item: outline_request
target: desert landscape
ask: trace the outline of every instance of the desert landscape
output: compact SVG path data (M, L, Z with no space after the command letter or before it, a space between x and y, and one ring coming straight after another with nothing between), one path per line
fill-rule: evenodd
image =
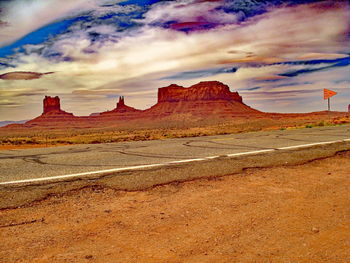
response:
M325 0L143 0L7 0L0 3L0 263L325 263L350 263L350 2Z
M0 149L7 149L41 147L90 143L107 143L140 140L147 140L203 136L210 135L230 134L263 130L309 128L350 123L350 116L348 112L330 112L326 111L297 114L268 113L259 111L250 107L243 103L243 98L236 92L231 92L229 86L217 81L201 82L188 88L181 87L174 84L158 89L158 103L146 110L138 110L126 105L124 97L120 97L114 109L109 111L93 114L89 116L76 116L61 109L59 97L52 97L46 96L43 101L43 115L21 124L11 124L0 128Z

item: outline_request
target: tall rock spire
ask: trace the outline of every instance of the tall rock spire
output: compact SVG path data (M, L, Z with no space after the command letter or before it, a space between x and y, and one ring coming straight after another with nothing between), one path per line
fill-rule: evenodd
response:
M140 112L140 110L138 110L132 107L126 105L125 102L124 96L120 96L118 101L116 105L116 108L110 111L107 111L100 114L103 115L110 114L121 113L130 113Z
M120 95L119 100L117 104L117 108L120 108L125 106L124 97L125 96L121 96Z

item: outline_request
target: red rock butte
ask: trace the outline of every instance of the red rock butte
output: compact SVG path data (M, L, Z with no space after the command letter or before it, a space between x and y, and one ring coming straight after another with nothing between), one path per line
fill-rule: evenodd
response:
M187 88L175 84L162 88L158 88L158 103L151 107L151 108L144 111L145 115L155 118L159 118L173 116L173 119L178 119L181 117L192 117L204 119L224 119L244 116L248 114L264 114L244 104L241 96L236 92L231 92L229 86L217 81L208 81L199 83Z
M41 116L50 115L69 116L73 116L73 114L72 113L68 113L62 110L61 111L60 99L57 95L56 97L45 96L44 100L43 101L43 112Z
M242 103L242 97L236 92L231 92L228 86L220 82L214 81L209 82L201 82L192 86L188 88L183 87L175 84L171 84L170 86L161 88L158 91L158 103L165 102L193 101L208 100L221 100L234 101Z
M45 97L43 101L43 114L45 114L51 111L55 111L59 112L61 111L60 104L60 100L58 96L54 97L46 96Z
M139 110L126 105L124 97L120 97L115 109L100 113L95 113L89 116L75 116L62 110L59 97L53 97L45 96L43 103L43 115L25 123L24 126L38 126L42 127L65 126L98 126L113 122L121 124L131 120L138 120L145 123L160 120L177 120L182 119L197 120L228 119L238 117L244 117L248 115L262 115L263 113L244 104L241 96L236 92L231 92L229 86L217 81L209 81L196 84L187 88L174 84L158 89L158 102L150 108L145 110Z

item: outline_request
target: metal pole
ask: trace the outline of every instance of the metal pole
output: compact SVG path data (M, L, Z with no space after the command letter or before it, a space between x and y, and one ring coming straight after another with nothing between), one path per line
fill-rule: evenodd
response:
M328 111L330 111L330 98L328 98Z

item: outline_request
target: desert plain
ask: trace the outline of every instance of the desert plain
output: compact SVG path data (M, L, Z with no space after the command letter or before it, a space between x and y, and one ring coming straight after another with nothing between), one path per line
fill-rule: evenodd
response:
M0 252L0 262L164 262L318 262L341 263L350 261L350 219L349 180L350 158L349 152L342 152L335 156L298 165L273 167L261 169L249 169L237 174L232 174L227 176L159 186L141 191L119 191L109 188L91 186L59 195L53 195L17 208L1 209L0 214L0 237L2 241L2 248Z
M350 151L342 150L328 156L302 162L303 157L296 163L283 162L269 167L246 168L234 174L205 178L183 180L132 191L122 190L100 184L96 180L72 190L51 193L14 206L3 206L0 210L0 238L2 242L0 262L12 263L77 262L167 262L171 263L190 262L306 262L323 262L336 263L350 262L350 232L349 189ZM226 85L216 82L195 84L195 89L172 86L158 90L158 104L142 112L125 105L121 97L115 109L92 116L79 117L61 110L59 98L45 97L42 115L24 124L8 126L0 129L1 149L13 149L91 143L116 143L125 141L146 140L240 133L253 131L299 129L338 125L347 125L350 121L349 113L324 111L309 113L281 114L260 112L244 104L238 93L232 93ZM182 178L192 178L190 174L184 174Z

